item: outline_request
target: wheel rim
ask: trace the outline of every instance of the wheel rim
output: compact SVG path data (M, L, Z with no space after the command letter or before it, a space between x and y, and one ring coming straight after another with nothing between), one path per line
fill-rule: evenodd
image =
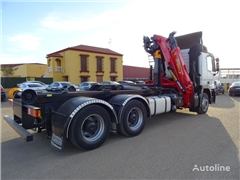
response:
M91 142L95 141L101 137L104 131L104 121L102 117L100 115L96 114L92 114L90 115L84 119L84 120L81 127L81 134L84 139Z
M208 99L207 98L203 98L202 101L202 109L203 111L207 111L208 106L209 102L208 104Z
M137 130L141 125L143 121L143 114L140 108L136 107L132 108L129 112L127 118L128 116L128 125L131 130Z

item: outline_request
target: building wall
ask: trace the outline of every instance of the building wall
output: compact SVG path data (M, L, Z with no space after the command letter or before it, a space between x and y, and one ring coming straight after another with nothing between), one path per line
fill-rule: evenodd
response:
M45 64L26 64L26 68L27 72L26 76L35 77L42 77L45 72L47 68L47 65Z
M11 77L40 77L44 74L47 69L47 65L46 64L30 63L28 64L21 64L14 66L13 67L13 68L17 68L17 70L15 71L13 76ZM1 72L1 76L3 76L2 70Z
M125 65L123 67L123 79L127 80L128 79L149 79L150 75L150 68L140 67L138 67Z
M27 65L25 64L17 66L16 67L17 69L14 73L13 77L27 77L28 76L27 73Z
M45 76L48 77L53 77L54 82L55 81L64 81L66 80L74 84L80 84L81 82L81 76L88 76L88 81L97 81L97 75L102 75L103 79L103 81L108 81L110 80L110 76L116 76L116 81L122 80L123 78L122 56L104 54L91 52L79 51L71 50L67 50L59 53L60 57L48 57L48 65L51 70L52 67L52 72L50 72ZM80 72L81 59L80 54L86 54L88 55L87 60L87 70L90 72ZM96 56L100 56L104 57L102 60L102 67L104 72L100 73L96 73L97 67L97 63ZM110 58L117 58L116 62L115 60L116 66L116 73L110 73ZM61 63L61 72L57 72L56 73L55 68L57 65L56 60L59 60ZM69 78L64 78L67 77Z

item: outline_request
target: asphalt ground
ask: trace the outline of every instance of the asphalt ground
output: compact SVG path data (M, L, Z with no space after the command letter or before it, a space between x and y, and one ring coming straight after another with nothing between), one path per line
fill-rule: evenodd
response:
M29 131L34 134L34 141L30 142L25 142L4 120L2 116L7 115L12 116L12 111L7 102L1 102L1 179L104 179L239 179L239 142L240 96L229 97L227 94L222 95L218 95L216 104L210 106L207 114L199 115L189 112L187 109L179 110L175 113L169 113L158 115L148 120L142 133L138 136L130 138L120 135L110 135L106 142L100 148L90 151L83 151L78 149L69 142L67 142L64 150L60 151L53 148L50 144L50 140L46 139L46 135L45 131L41 133Z

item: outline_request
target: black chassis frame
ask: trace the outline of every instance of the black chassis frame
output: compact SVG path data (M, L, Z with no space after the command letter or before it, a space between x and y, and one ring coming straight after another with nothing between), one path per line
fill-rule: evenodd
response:
M6 115L4 118L9 125L22 137L28 142L33 140L33 135L26 130L31 129L35 130L40 133L45 128L47 132L47 138L51 139L52 131L53 129L57 130L60 134L64 133L64 129L59 130L59 125L57 128L56 122L53 126L54 116L59 118L60 117L66 118L68 115L65 113L57 111L65 102L76 97L81 97L94 98L102 100L107 102L113 97L117 95L129 96L130 95L139 95L139 97L145 97L154 95L158 96L161 95L170 96L172 104L180 108L183 104L181 95L175 89L169 88L162 88L155 85L93 85L90 89L86 91L82 91L70 92L66 89L59 90L55 91L38 91L28 90L21 92L16 93L13 100L14 104L13 109L13 119ZM41 117L36 118L28 114L28 108L36 108L41 109ZM112 127L112 132L117 133L117 126L115 123L113 129ZM67 108L65 112L69 112Z

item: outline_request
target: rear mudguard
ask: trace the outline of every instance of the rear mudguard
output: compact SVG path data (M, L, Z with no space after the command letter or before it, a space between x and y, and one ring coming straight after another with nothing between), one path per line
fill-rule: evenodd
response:
M70 125L74 117L80 110L89 105L94 104L98 104L104 107L108 112L110 114L112 123L117 124L119 124L121 119L121 115L123 110L125 106L130 100L135 99L139 100L139 101L143 102L147 110L147 116L150 117L150 109L147 101L143 96L131 94L121 94L113 97L107 102L107 101L102 100L94 98L84 97L77 97L70 99L61 105L57 111L52 113L54 113L54 114L52 118L52 129L53 133L61 137L68 138L68 133Z
M106 101L94 98L84 97L76 97L70 99L61 105L57 111L52 113L55 113L52 117L52 132L60 137L64 138L68 138L68 136L69 128L73 119L77 113L85 107L90 105L93 104L98 104L103 107L107 110L111 117L111 121L114 123L118 122L117 121L117 116L115 111L113 107L107 102Z
M147 117L148 117L152 116L150 114L150 110L148 102L144 97L139 95L133 94L121 94L117 95L111 98L108 102L109 103L113 106L117 114L117 115L119 122L117 123L121 123L121 120L122 112L126 104L130 101L134 99L141 101L144 104L147 111Z

